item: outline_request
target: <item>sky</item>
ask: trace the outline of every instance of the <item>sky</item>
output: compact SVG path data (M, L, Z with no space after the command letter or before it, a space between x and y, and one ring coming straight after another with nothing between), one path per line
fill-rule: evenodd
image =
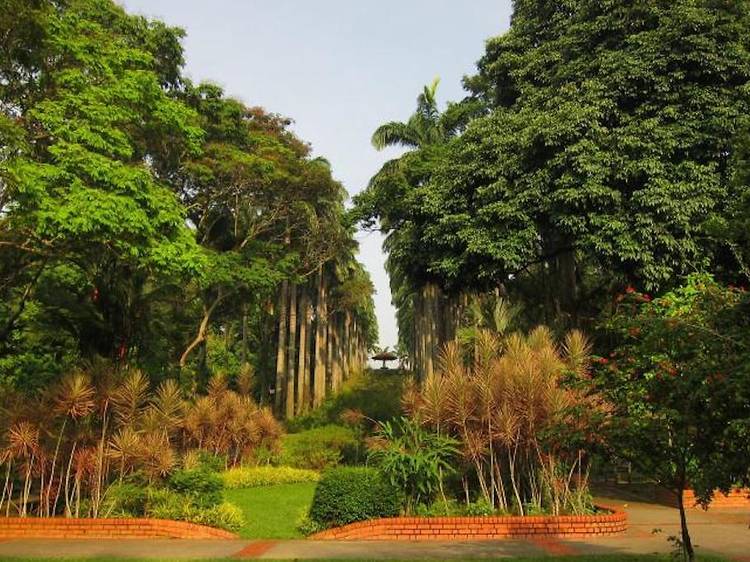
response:
M294 131L313 146L314 156L324 156L331 162L334 175L352 195L362 190L384 162L400 154L393 148L378 153L370 144L371 133L383 122L407 119L414 109L417 94L437 76L442 80L437 94L441 104L464 97L460 78L474 72L476 61L482 56L485 39L503 33L509 26L512 0L120 0L121 4L130 12L160 19L187 32L184 42L186 65L185 74L195 82L207 80L223 86L227 95L294 119ZM383 237L377 232L359 232L360 259L371 274L376 290L375 303L380 333L380 346L396 347L397 330L381 245Z

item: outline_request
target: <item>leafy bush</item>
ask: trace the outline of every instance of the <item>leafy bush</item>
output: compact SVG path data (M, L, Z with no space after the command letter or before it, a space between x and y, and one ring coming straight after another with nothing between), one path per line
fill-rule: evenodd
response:
M105 517L136 517L144 514L148 498L147 489L137 484L126 482L113 485L107 490L102 507L102 512Z
M489 516L494 515L499 512L493 508L484 498L479 498L476 502L470 503L466 505L464 511L466 516Z
M315 523L326 528L379 517L391 517L399 515L403 501L403 496L399 488L391 484L381 472L373 468L361 467L338 467L325 472L317 486L310 511L310 519Z
M200 469L192 470L183 470L176 470L170 477L167 483L170 489L182 495L187 497L197 506L205 508L210 508L221 503L222 499L222 493L224 485L222 479L215 473Z
M152 488L147 491L148 498L143 515L149 517L158 519L181 520L187 521L191 519L191 515L196 510L191 499L171 490L162 488Z
M233 504L228 502L224 502L210 508L197 511L190 520L192 522L227 530L234 532L238 532L245 524L245 519L242 510Z
M421 503L431 501L440 488L442 476L452 471L450 460L457 452L455 440L443 436L424 428L416 421L402 417L397 423L383 422L378 435L377 446L371 450L370 457L379 464L380 468L392 484L405 491L407 498L407 510L411 511Z
M222 479L225 487L230 489L298 483L303 482L317 482L320 478L319 473L312 470L294 468L286 466L275 467L273 466L259 466L257 467L239 467L227 470L220 475Z
M216 454L198 449L187 451L183 458L183 468L188 469L199 469L211 472L221 472L228 466L229 462L227 455L221 454Z
M182 470L174 473L168 482L167 487L144 486L131 482L113 485L106 494L102 512L106 517L145 517L192 522L233 531L237 531L244 526L244 518L240 509L233 505L222 501L223 484L218 475L202 470Z
M342 413L348 410L356 410L362 412L366 419L373 420L377 422L386 421L399 416L401 412L401 397L405 378L399 371L389 371L388 373L378 372L369 372L355 375L350 378L339 393L328 398L321 407L317 408L306 415L295 418L287 422L287 430L293 433L339 422Z
M343 461L353 461L357 458L359 447L359 442L353 429L337 425L327 425L298 433L285 435L282 440L282 451L279 458L279 464L297 468L320 470L337 465Z

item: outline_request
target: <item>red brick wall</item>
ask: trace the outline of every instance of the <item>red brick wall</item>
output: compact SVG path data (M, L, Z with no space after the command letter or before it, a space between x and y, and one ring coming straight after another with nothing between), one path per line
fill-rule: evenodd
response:
M324 531L313 536L314 539L323 539L416 540L483 540L516 537L579 537L609 535L625 532L627 525L627 516L624 512L612 510L609 514L585 516L553 516L449 517L404 517L366 521Z
M44 518L31 517L23 518L0 518L0 538L151 538L155 537L200 539L225 538L237 538L234 534L227 531L180 521L149 519L126 519Z
M750 489L732 489L728 495L718 491L714 495L709 507L722 508L750 508ZM699 507L696 501L694 492L691 490L686 490L684 497L685 505L694 506Z
M720 491L716 491L710 504L709 509L713 507L717 509L732 508L739 508L750 509L750 489L734 489L728 494L724 494ZM677 500L674 494L660 487L656 492L657 501L677 508ZM684 497L685 507L703 508L697 502L693 490L685 490Z

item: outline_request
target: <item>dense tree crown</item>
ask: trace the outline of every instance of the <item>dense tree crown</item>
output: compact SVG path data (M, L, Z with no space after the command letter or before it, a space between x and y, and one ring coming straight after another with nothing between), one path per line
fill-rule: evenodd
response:
M0 386L38 389L73 365L98 357L144 368L155 380L178 375L185 385L205 386L211 372L222 371L236 377L243 362L254 366L259 375L256 392L265 402L282 393L301 412L312 399L313 366L319 362L316 392L322 396L344 376L363 365L366 350L377 339L369 278L353 256L357 248L344 215L345 192L324 160L312 158L310 147L290 132L290 120L226 97L216 85L191 83L181 76L183 31L140 17L130 16L110 0L11 0L2 8L0 58L0 188L0 271L2 278L0 313ZM296 330L299 323L323 327L315 344L307 342L314 330ZM320 290L331 292L330 302L323 308ZM288 388L276 379L294 381Z

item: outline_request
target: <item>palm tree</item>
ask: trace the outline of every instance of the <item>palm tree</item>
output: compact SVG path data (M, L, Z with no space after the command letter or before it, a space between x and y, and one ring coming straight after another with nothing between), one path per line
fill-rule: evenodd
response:
M459 103L449 103L446 110L440 113L436 98L436 94L440 79L436 77L431 84L424 86L423 91L417 96L417 109L406 122L393 121L379 126L372 136L371 142L378 151L391 146L401 146L413 150L446 143L464 129L469 120L481 113L481 105L474 100L465 100Z
M414 197L418 189L427 183L434 161L440 158L442 148L465 128L471 118L482 112L482 106L478 101L469 99L456 103L449 103L445 111L439 111L436 96L439 80L437 78L418 95L416 111L404 122L395 121L383 124L374 132L371 142L376 149L398 146L408 149L403 155L386 163L372 179L365 192L356 199L361 217L366 223L377 217L386 236L384 247L389 256L386 265L391 281L394 303L398 310L399 328L403 344L411 350L412 362L420 378L431 378L441 342L450 338L447 327L456 324L450 317L441 318L441 310L454 311L454 306L441 306L442 291L428 275L424 254L419 243L423 220L418 198Z

